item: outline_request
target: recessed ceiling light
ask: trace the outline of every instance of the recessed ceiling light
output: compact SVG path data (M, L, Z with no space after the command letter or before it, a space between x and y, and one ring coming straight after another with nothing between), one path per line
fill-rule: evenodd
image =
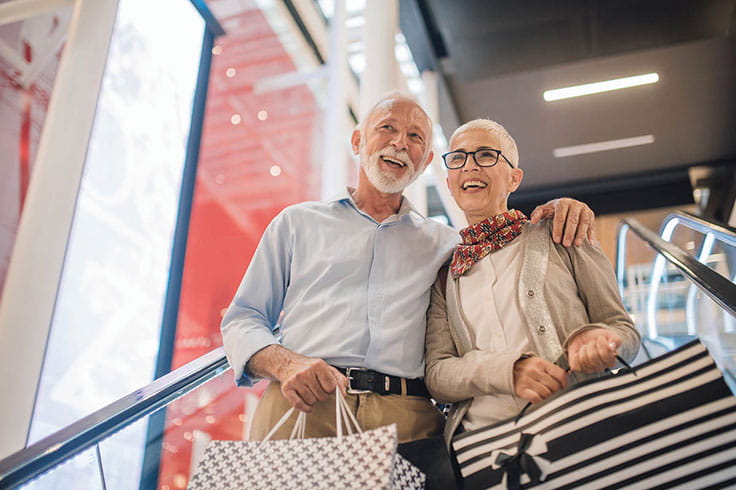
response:
M647 74L616 79L580 85L545 91L543 95L545 101L551 101L580 96L615 90L659 82L659 76L656 72Z
M652 134L640 136L606 141L559 148L553 149L553 157L559 158L611 150L637 146L654 143L655 139Z

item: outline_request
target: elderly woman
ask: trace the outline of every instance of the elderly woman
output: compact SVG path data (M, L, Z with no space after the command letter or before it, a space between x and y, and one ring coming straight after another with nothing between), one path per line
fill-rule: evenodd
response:
M448 169L447 183L454 198L466 216L469 226L461 231L462 243L456 247L448 276L442 273L433 287L426 340L426 384L435 400L454 403L444 432L448 442L457 429L473 430L516 415L528 402L537 403L567 386L568 376L585 377L615 366L617 354L630 361L639 346L639 336L622 304L610 264L599 248L587 241L578 247L566 248L551 241L549 222L531 225L522 212L508 209L507 198L521 183L523 172L518 166L518 152L514 140L502 126L490 120L478 119L461 126L450 138L450 152L442 156Z

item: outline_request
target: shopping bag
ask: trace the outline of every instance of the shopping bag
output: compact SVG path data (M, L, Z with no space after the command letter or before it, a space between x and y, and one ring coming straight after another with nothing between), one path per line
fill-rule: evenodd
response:
M710 355L700 341L694 341L676 350L633 368L584 382L559 393L519 417L457 435L452 442L465 487L470 490L484 488L669 488L680 484L692 489L714 486L720 488L736 485L736 401Z
M336 400L336 417L337 437L303 439L307 415L300 411L289 440L273 440L269 438L292 416L294 409L289 410L274 427L263 441L210 441L188 485L188 490L282 489L403 489L410 490L424 488L425 475L397 453L397 433L395 424L372 430L362 431L338 390Z
M461 488L459 475L455 468L447 448L446 442L443 435L398 444L398 453L424 473L426 477L425 486L426 490L449 490Z

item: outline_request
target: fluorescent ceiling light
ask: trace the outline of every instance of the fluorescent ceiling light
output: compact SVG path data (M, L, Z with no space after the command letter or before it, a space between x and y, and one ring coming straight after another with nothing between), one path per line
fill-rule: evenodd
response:
M553 149L553 157L559 158L611 150L643 145L652 143L656 140L652 134L647 135L593 143L559 148Z
M551 101L580 96L637 86L659 82L659 77L656 72L647 74L610 80L575 86L545 91L543 96L546 101Z

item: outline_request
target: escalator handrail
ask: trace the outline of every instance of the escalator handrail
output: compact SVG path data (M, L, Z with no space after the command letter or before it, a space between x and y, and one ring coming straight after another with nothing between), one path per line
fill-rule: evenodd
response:
M229 366L222 346L159 378L148 385L129 394L33 444L0 460L0 488L13 488L30 480L56 466L134 422L150 414L226 370Z
M658 234L648 229L637 220L632 218L623 219L622 234L627 227L640 238L646 242L690 279L713 300L732 315L736 317L736 284L700 262L694 257L675 245L662 239Z
M678 223L703 234L712 234L716 239L732 246L736 247L736 228L731 227L722 223L681 210L677 210L667 215L663 221L660 230L664 230L670 222L677 220Z

